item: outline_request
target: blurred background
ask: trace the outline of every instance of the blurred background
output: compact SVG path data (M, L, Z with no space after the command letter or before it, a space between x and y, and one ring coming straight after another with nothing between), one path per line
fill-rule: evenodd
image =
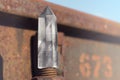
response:
M58 4L71 8L76 9L83 12L91 14L105 18L118 22L120 22L120 18L119 13L120 15L120 8L119 10L120 6L120 0L46 0L53 3Z

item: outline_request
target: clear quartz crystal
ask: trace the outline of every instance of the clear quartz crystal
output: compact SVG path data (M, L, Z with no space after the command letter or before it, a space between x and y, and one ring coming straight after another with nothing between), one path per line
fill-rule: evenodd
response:
M57 28L56 21L56 17L53 12L49 7L46 7L46 8L43 13L42 13L38 19L38 69L47 68L49 67L58 68L58 60L57 45Z

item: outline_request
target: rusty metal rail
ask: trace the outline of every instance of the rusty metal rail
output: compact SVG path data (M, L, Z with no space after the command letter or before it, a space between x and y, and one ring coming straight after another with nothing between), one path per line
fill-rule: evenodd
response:
M56 5L51 3L46 2L43 0L23 0L25 1L21 0L0 0L0 11L2 11L18 15L25 16L33 18L37 18L38 16L46 6L51 6L54 11L58 19L58 24L66 25L72 27L84 29L98 32L112 35L116 36L120 36L120 31L119 33L120 28L120 24L106 19L100 18L98 18L98 17L83 13L84 12L81 12L71 9L61 6Z

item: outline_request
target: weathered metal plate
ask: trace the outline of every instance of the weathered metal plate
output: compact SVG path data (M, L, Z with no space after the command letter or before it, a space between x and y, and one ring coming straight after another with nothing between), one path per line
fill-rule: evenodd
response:
M1 57L3 60L2 59L2 64L0 64L1 67L3 67L3 69L1 73L2 73L3 77L4 80L30 80L31 78L31 68L30 53L31 53L30 50L30 43L31 35L34 35L35 32L30 30L26 30L14 28L6 26L0 26L0 53Z
M34 18L38 18L38 17L42 11L43 11L46 6L50 6L53 10L55 14L57 17L57 22L60 24L65 25L76 28L80 28L84 29L98 32L112 35L116 36L120 36L120 24L106 19L99 18L95 16L90 15L82 12L78 11L72 9L57 5L47 2L44 0L0 0L0 13L1 15L3 11L6 12L19 15L24 16L26 16Z
M111 43L100 41L91 40L87 39L76 38L70 37L66 37L65 40L65 46L66 46L64 50L65 50L64 54L65 68L64 75L66 80L119 80L120 78L120 60L120 45L118 44ZM92 37L94 37L93 35Z
M32 36L36 34L36 31L34 30L21 29L14 26L5 26L1 25L0 28L0 80L31 80L32 78L31 60L31 40ZM24 28L28 28L25 25L21 24L23 27ZM59 38L59 33L58 36Z
M0 80L31 80L32 78L31 60L32 46L32 37L36 34L38 25L38 23L37 19L30 18L16 15L11 14L7 13L2 13L1 11L0 16ZM61 44L61 40L62 39L58 38L59 42L58 42L60 46ZM59 38L59 33L58 36ZM61 46L60 47L61 49Z

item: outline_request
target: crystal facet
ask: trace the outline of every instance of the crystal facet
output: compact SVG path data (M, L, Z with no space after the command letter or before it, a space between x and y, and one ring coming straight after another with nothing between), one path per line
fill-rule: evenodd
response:
M47 68L49 67L58 68L58 60L57 45L57 28L56 21L56 17L53 12L49 7L46 7L45 9L38 19L38 69Z

